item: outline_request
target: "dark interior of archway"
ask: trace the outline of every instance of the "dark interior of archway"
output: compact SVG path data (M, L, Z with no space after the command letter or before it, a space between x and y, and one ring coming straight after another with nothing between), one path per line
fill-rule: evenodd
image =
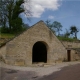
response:
M47 60L47 50L45 44L42 43L42 42L38 42L34 44L33 49L32 62L45 62L46 64Z

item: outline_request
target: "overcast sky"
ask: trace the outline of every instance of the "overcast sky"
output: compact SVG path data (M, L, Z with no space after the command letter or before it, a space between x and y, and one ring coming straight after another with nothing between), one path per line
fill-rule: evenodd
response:
M80 30L80 0L31 0L29 4L25 3L24 5L26 10L28 7L32 12L31 22L28 22L26 17L23 13L22 16L24 23L27 23L31 26L37 22L41 20L46 21L46 20L50 20L52 22L57 21L61 23L63 27L63 29L62 33L66 32L65 31L65 29L69 29L70 27L70 26L74 25ZM80 40L80 32L78 33L78 37ZM27 6L28 4L29 6L30 7Z

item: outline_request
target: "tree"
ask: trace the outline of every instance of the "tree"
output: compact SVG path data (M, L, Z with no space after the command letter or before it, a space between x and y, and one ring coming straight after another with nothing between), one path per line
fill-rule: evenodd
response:
M2 23L2 10L1 12L2 8L2 0L0 0L0 26Z
M5 25L7 24L5 23L7 19L6 18L6 14L5 16L6 12L6 5L5 7L6 3L7 5L6 0L0 0L0 26L2 26L7 27Z
M23 24L23 28L25 29L29 29L30 28L29 24Z
M15 5L14 5L12 17L11 24L12 30L14 33L14 30L17 34L18 33L22 31L23 31L22 27L23 29L22 24L23 26L22 18L19 17L19 13L20 14L25 11L23 10L25 9L21 8L21 4L25 3L24 2L23 0L19 0L17 1L16 1Z
M20 30L20 33L23 29L21 28L23 28L22 24L23 26L23 22L21 17L20 16L21 13L24 12L25 12L24 7L23 8L24 4L22 7L22 5L24 2L24 0L0 0L0 23L3 23L1 25L2 27L5 26L4 28L7 27L9 28L9 31L7 31L11 33L14 32L19 32ZM27 15L27 9L25 14ZM29 15L29 11L28 9L28 13ZM28 3L28 0L27 1Z
M69 30L66 29L66 31L64 35L64 37L69 38L70 34Z
M54 26L55 30L58 34L58 37L60 35L60 31L62 31L62 26L60 22L54 21L53 24L53 28Z
M11 0L10 3L9 2L6 6L7 12L6 16L8 20L9 28L9 32L12 33L18 33L22 31L22 23L23 25L22 20L19 16L20 13L24 12L24 10L21 6L22 3L23 5L24 1L23 0L19 0L15 1L16 0Z
M11 25L12 21L13 10L15 5L14 0L11 0L6 6L7 14L6 15L8 22L9 27L9 31L12 32L11 30L12 28L12 23Z
M79 32L77 27L75 26L71 26L70 28L70 32L74 37L75 38L77 39L77 33Z
M5 33L10 32L8 30L8 26L7 21L8 23L7 14L8 14L7 11L8 13L6 6L7 4L11 2L11 0L0 0L0 25L1 29L0 27L1 31L1 32Z
M54 34L55 34L55 32L53 24L49 22L51 21L48 20L46 21L45 22L48 27L49 29L50 27L50 31L51 29Z
M50 22L51 21L47 20L45 22L48 27L50 28L51 26Z

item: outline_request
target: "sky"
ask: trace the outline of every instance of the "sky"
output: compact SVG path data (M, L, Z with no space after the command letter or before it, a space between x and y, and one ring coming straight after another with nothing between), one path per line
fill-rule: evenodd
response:
M55 21L57 21L61 23L63 27L62 30L61 35L63 32L64 34L67 28L69 30L71 26L76 26L80 32L80 1L80 0L30 0L30 2L28 3L26 3L26 0L25 0L24 7L25 11L26 11L28 10L26 9L31 10L32 14L30 23L27 18L29 15L27 16L23 14L21 14L21 16L23 20L23 21L26 25L27 23L31 26L38 22L38 21L43 20L45 22L46 20L50 20L51 22L51 23ZM78 39L80 39L80 33L79 31L78 34Z

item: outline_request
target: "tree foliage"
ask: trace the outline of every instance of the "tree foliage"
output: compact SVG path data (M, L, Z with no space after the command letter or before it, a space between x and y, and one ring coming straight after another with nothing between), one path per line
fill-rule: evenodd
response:
M52 22L48 20L44 22L46 23L46 24L49 29L52 30L52 31L55 35L55 32L54 27L52 23L49 22Z
M77 27L75 26L71 26L70 28L70 32L74 37L75 38L77 39L77 33L79 32Z
M58 34L59 37L60 35L60 31L62 31L62 26L60 22L56 21L53 22L53 28L54 26L55 30Z
M4 27L5 29L8 28L8 32L11 33L17 33L22 31L23 29L24 31L23 26L23 22L21 17L20 16L21 13L24 12L25 12L24 7L22 7L22 5L24 2L24 0L0 0L0 11L1 9L0 16L0 25L2 26L2 30L0 31L4 32ZM26 12L26 14L27 14L27 13Z
M66 38L69 38L70 34L69 30L66 29L66 33L65 31L64 36Z
M60 35L60 31L62 31L62 26L60 22L56 21L55 21L52 23L50 23L49 19L48 21L47 19L46 24L53 32L53 33L57 34L57 32L59 37Z

